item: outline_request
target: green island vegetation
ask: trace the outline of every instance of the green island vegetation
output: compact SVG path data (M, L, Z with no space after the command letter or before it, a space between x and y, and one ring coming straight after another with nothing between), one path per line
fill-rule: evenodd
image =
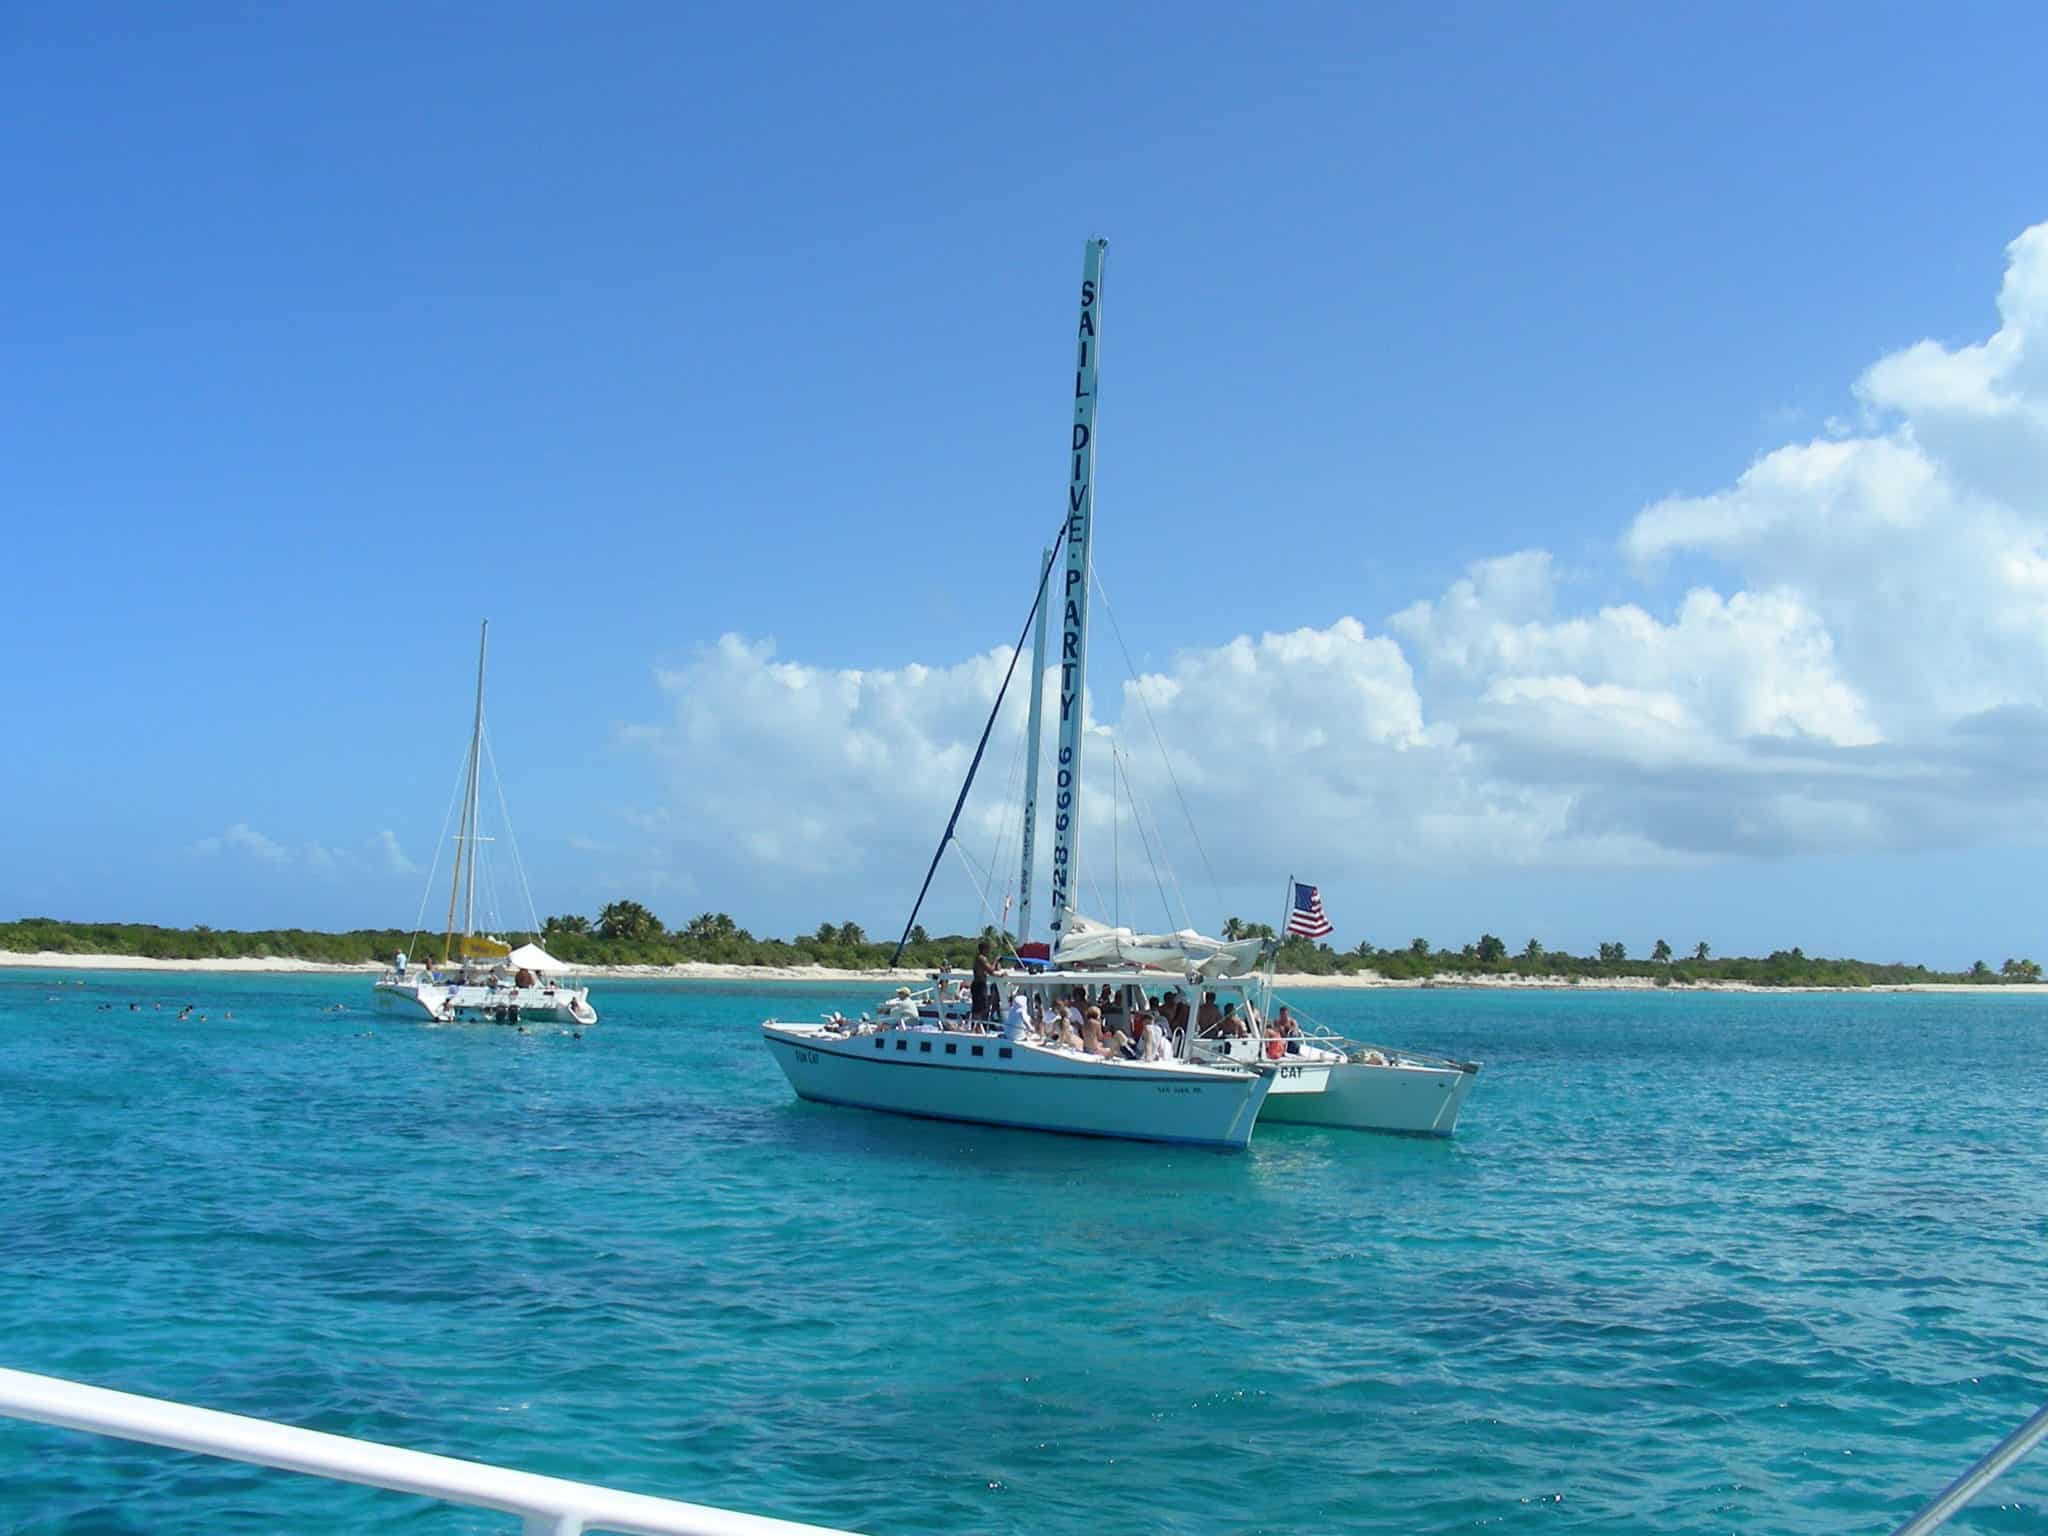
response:
M1765 987L1856 987L1933 982L1997 985L2040 981L2043 967L2029 959L2008 958L1996 969L1980 959L1966 972L1941 972L1919 965L1809 956L1800 949L1778 950L1764 957L1715 957L1705 941L1682 953L1660 938L1645 958L1631 958L1623 942L1602 943L1590 957L1546 949L1534 939L1515 952L1493 934L1454 949L1438 948L1422 937L1394 949L1362 943L1343 951L1295 935L1278 942L1277 970L1318 975L1374 973L1393 981L1521 976L1593 984L1619 978L1645 978L1662 987L1734 981ZM872 940L857 923L828 924L793 938L757 938L724 913L703 913L672 930L641 902L612 901L594 919L572 914L548 918L540 935L502 934L512 944L536 937L557 957L576 966L665 965L694 962L747 966L821 966L852 970L883 969L894 951L894 940ZM0 950L187 960L273 958L332 963L385 962L400 949L429 960L440 956L442 937L388 929L331 933L298 929L247 931L70 922L38 917L0 924ZM1007 951L1011 937L991 927L978 934L933 936L913 927L901 961L906 967L968 966L982 938ZM1226 939L1275 938L1272 926L1230 918L1222 928Z

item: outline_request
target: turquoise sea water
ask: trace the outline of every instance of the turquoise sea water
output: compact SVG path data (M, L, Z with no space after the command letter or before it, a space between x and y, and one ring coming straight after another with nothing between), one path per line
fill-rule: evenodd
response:
M867 1003L873 990L602 983L604 1023L584 1037L393 1023L366 1014L364 979L0 975L0 1364L640 1490L884 1533L1648 1531L1884 1532L2048 1397L2048 1004L2003 998L1428 992L1304 994L1311 1013L1376 1038L1486 1061L1454 1143L1267 1127L1247 1154L1161 1149L915 1122L797 1103L752 1031L760 1016ZM0 1530L38 1532L511 1531L503 1518L0 1420ZM1954 1529L2011 1532L2048 1529L2048 1463L2022 1467Z

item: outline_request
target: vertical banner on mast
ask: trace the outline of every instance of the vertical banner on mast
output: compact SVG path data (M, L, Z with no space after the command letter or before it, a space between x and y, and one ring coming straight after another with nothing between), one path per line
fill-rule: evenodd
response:
M1099 349L1102 264L1107 241L1092 237L1085 245L1076 359L1074 410L1069 442L1070 482L1068 491L1065 564L1054 593L1060 608L1059 699L1060 703L1049 929L1056 946L1073 914L1078 873L1084 702L1092 520L1096 385Z

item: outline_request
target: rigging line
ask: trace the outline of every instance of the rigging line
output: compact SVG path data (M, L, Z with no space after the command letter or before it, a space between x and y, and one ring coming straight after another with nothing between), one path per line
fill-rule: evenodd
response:
M540 934L540 924L509 813L509 809L495 759L495 754L486 735L484 742L486 761L489 765L501 812L501 819L512 857L513 866L527 907L532 926L529 930L537 941Z
M1156 884L1160 870L1164 870L1166 882L1173 887L1173 895L1180 903L1180 918L1176 923L1172 904L1162 886L1160 891L1169 929L1194 926L1171 859L1167 855L1162 831L1157 850L1147 842L1148 857L1152 859ZM1130 770L1131 759L1125 755L1125 787L1131 799L1135 815L1142 837L1148 819L1157 827L1157 818L1151 815L1148 801L1144 799Z
M1101 597L1138 696L1199 853L1219 908L1222 904L1220 886L1182 789L1151 710L1144 686L1138 675L1105 587L1097 571L1091 571L1096 591Z
M416 917L415 927L409 947L409 953L417 949L419 939L423 936L424 910L431 896L438 873L438 862L447 839L448 828L454 817L456 805L462 793L463 780L467 769L467 753L458 774L435 846L435 850Z
M971 854L962 842L955 840L954 849L965 866L970 888L975 890L981 905L986 927L993 927L1002 932L1001 924L997 921L985 898L980 895L981 888L975 884L981 873Z
M890 962L892 970L900 958L947 843L952 840L959 818L1019 661L1023 653L1048 583L1041 579L996 697L962 786L907 923ZM1064 520L1054 546L1055 551L1065 544L1068 523Z
M1013 819L1021 822L1021 805L1018 805L1019 816L1015 818L1006 815L1000 818L996 842L984 883L982 900L985 909L989 907L988 895L998 872L1003 868L1009 843L1009 833ZM1000 804L1006 810L1019 800L1026 733L1021 724ZM1013 895L1006 885L1004 895ZM997 923L998 929L1004 929L1004 924Z
M1111 914L1113 926L1120 926L1121 875L1120 870L1120 803L1118 797L1118 784L1121 773L1121 753L1112 741L1110 745L1112 756L1111 805L1112 837L1112 897Z
M1172 931L1175 927L1171 905L1167 899L1164 883L1160 879L1159 862L1154 854L1137 801L1137 791L1129 776L1127 763L1120 763L1120 770L1123 775L1126 793L1132 806L1134 821L1154 877L1162 902L1162 907L1168 931Z

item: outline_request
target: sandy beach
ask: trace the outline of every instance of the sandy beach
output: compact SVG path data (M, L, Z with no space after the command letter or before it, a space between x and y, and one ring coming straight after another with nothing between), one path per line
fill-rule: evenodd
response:
M2048 994L2048 983L2016 984L1920 983L1851 988L1801 987L1763 987L1747 982L1710 980L1663 987L1652 977L1616 977L1597 980L1508 974L1475 977L1448 972L1428 979L1391 979L1369 973L1329 976L1282 972L1274 981L1283 990L1326 989L1392 989L1551 990L1673 992L1924 992L2003 996ZM27 968L81 972L108 971L245 973L376 974L385 968L377 962L331 963L272 957L192 960L115 955L0 951L0 968ZM851 970L817 966L750 966L689 962L667 966L645 965L599 966L578 969L577 975L596 980L684 980L865 985L924 983L930 973L914 968Z

